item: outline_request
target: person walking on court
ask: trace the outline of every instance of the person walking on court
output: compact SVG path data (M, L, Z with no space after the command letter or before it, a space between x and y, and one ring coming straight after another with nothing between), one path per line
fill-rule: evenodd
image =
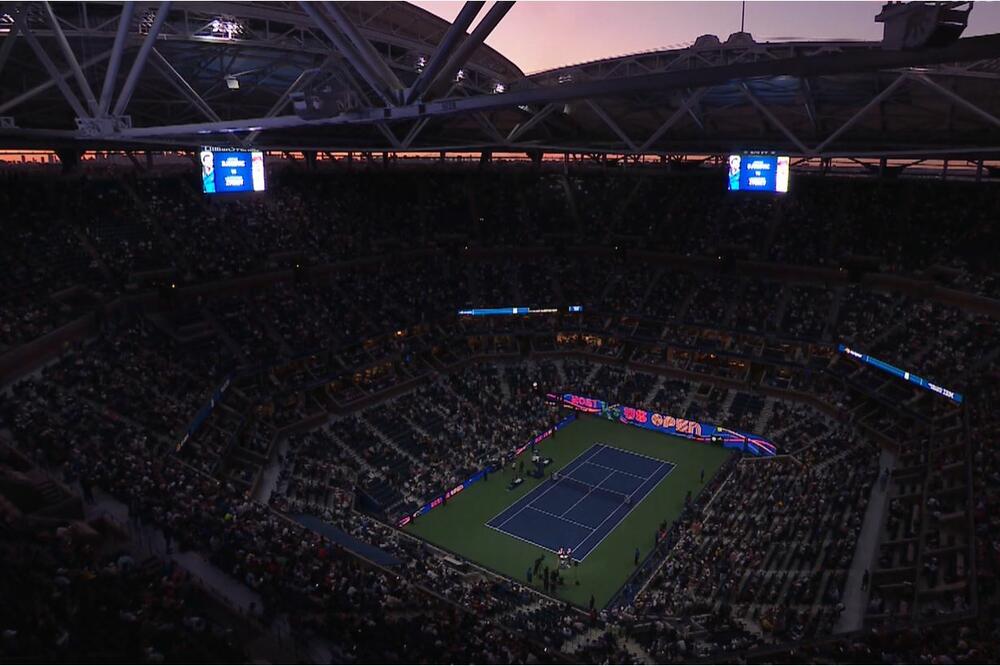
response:
M529 567L526 572L526 579L529 585L532 583L532 578L533 572L531 567Z
M593 611L595 607L595 598L593 594L590 596L589 603L589 608L592 612Z
M637 546L634 552L634 565L638 567L640 556L640 550Z
M700 474L700 481L703 485L704 482L705 474L705 470L706 469L702 468Z

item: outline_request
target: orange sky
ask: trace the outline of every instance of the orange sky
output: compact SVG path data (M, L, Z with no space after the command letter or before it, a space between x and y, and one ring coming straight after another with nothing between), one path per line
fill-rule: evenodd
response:
M627 53L686 44L702 34L711 33L723 38L740 29L740 2L638 2L580 1L560 2L519 0L486 42L527 72ZM747 2L746 27L759 41L788 38L811 39L847 38L869 40L880 40L882 27L873 20L884 2L878 0L862 2ZM965 36L1000 31L1000 3L976 2ZM416 4L448 20L456 16L463 3L449 0L426 0ZM492 3L488 2L479 16L484 15Z

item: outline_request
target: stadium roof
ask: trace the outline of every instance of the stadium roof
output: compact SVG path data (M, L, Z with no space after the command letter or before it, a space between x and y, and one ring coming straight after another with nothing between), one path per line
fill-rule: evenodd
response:
M0 145L10 148L165 148L206 144L234 144L286 150L571 152L629 154L708 154L740 149L775 150L798 156L997 157L1000 151L1000 34L966 38L946 47L894 52L872 42L759 43L743 32L724 40L704 35L689 47L625 56L569 66L526 76L515 64L483 43L514 3L494 2L469 33L485 2L468 2L452 24L406 2L180 2L1 2L0 17Z

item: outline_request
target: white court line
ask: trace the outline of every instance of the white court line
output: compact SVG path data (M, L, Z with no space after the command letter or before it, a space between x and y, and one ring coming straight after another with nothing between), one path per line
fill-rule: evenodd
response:
M589 554L594 552L600 545L610 534L614 533L617 528L632 511L637 506L647 497L649 493L671 474L676 467L675 463L670 463L662 461L657 469L647 480L653 478L666 463L671 465L670 470L647 490L639 499L631 504L629 510L625 512L622 516L590 550L578 561L582 562ZM593 532L597 532L600 528L616 512L612 512ZM573 550L575 554L579 544ZM586 538L588 538L594 534L593 533ZM579 543L584 543L586 539Z
M540 494L518 510L499 525L501 527L507 524L524 510L530 507L539 499L559 485L560 481L553 481L553 485L548 488ZM576 469L584 464L600 451L599 447L603 444L597 443L596 445L598 448L585 459L581 461L570 471L575 471ZM487 525L505 512L511 508L508 506L488 521L487 520ZM558 472L562 475L562 471L574 464L580 456L578 456L560 470ZM518 502L522 501L528 497L541 486L537 486L526 495L519 499ZM548 481L552 481L551 476ZM579 455L582 455L587 452L584 452Z
M665 464L671 465L670 470L647 490L638 500L633 501L628 510L622 516L588 552L585 556L577 561L582 562L589 554L594 552L606 538L610 536L639 503L643 501L660 483L669 476L676 467L675 463L662 460L616 447L600 442L595 442L596 450L572 469L571 473L584 464L596 464L588 462L604 448L612 449L626 454L648 459L657 463L658 467L651 475L645 478L646 482L655 477ZM489 524L511 507L508 506L489 520L486 525L491 528L506 535L553 553L557 551L523 537L516 535L501 528L527 508L576 525L592 531L581 543L583 543L597 531L620 509L621 505L613 511L595 529L532 506L535 502L559 484L556 480L553 485L516 512L499 526ZM578 459L574 459L560 470L559 474L565 474L564 470L571 467ZM621 473L629 474L620 470L614 470ZM530 494L523 497L518 502L528 497Z
M563 518L565 517L534 507L530 507L533 511L544 514L578 526L586 529L592 532L595 528L592 526L577 522L571 519Z
M659 465L666 463L674 464L674 463L639 453L634 452L604 443L600 443L600 445L610 449L620 451L629 455L644 458L655 462ZM645 478L651 478L650 476Z
M616 473L614 470L609 475L602 480L597 486L591 486L591 489L586 492L587 493L560 515L560 517L564 516L572 510L578 504L589 497L597 487L599 487ZM574 479L579 482L583 483L580 479ZM605 490L611 490L610 488Z
M487 524L488 527L508 536L542 549L553 553L557 553L557 551L538 543L512 533L495 526Z
M620 474L626 475L645 480L647 480L651 477L636 474L622 470L597 463L588 460L587 465L603 468L601 469L611 470ZM614 448L612 447L605 447L608 448Z

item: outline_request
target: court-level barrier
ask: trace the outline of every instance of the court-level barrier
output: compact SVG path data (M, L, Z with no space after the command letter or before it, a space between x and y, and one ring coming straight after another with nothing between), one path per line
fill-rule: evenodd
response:
M613 404L598 399L571 394L548 394L547 401L575 410L599 415L607 419L699 442L716 444L756 456L772 456L776 454L776 446L762 436L743 432L708 423L679 418L644 409Z
M396 522L397 527L403 528L418 517L443 504L449 499L490 474L495 472L497 468L491 465L487 466L461 483L439 495L415 511L399 518ZM501 464L505 464L515 459L528 449L551 437L554 433L568 425L576 419L575 414L570 414L552 427L541 433L517 448L503 460Z

